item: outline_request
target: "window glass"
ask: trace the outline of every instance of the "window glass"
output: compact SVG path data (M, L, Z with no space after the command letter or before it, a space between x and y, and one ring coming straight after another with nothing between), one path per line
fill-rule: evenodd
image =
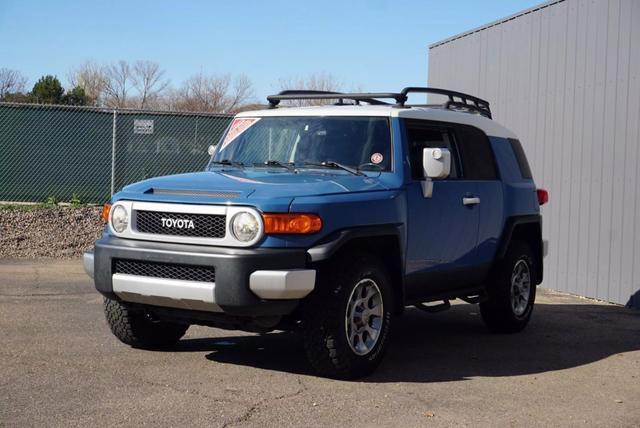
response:
M387 117L268 117L235 119L238 123L243 122L235 128L231 127L212 159L214 161L228 160L242 163L247 166L272 161L292 164L298 167L305 168L305 162L336 162L355 168L374 171L389 171L391 167L391 135L389 121Z
M459 177L457 154L452 142L449 132L445 128L430 127L422 121L410 120L405 121L407 133L407 137L410 153L410 160L413 179L423 179L424 177L422 160L423 148L445 148L449 150L451 154L451 170L448 178L454 179Z
M527 179L532 179L532 173L527 159L525 153L519 140L515 139L509 139L510 144L519 165L520 170L522 178Z
M455 130L456 138L456 143L460 153L464 178L471 180L492 180L497 179L497 171L493 154L489 141L486 135L480 130L471 126L458 125Z

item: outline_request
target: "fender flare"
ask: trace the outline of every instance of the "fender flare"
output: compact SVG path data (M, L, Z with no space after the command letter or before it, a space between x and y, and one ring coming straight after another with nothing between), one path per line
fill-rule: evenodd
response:
M331 234L316 245L308 249L307 253L311 262L313 263L329 259L334 254L341 248L352 240L360 238L388 236L393 236L398 238L400 243L401 259L404 263L405 257L401 229L402 226L397 224L389 224L391 225L366 226L340 230Z
M404 229L402 224L390 224L388 225L366 226L340 230L333 233L325 238L316 245L307 250L307 254L308 258L311 263L321 262L329 259L346 245L356 240L364 238L369 238L388 237L397 238L400 247L396 249L388 249L398 262L396 273L391 272L393 284L396 294L397 301L395 305L397 313L401 313L404 309L405 305L405 275L404 270L406 249L405 248L406 242L404 238Z
M534 254L538 261L537 284L541 283L543 278L543 270L544 251L542 239L542 216L538 214L532 215L520 215L508 217L505 223L500 241L496 253L495 261L499 262L504 259L515 230L517 226L527 224L538 224L540 227L539 243L538 248L532 248Z

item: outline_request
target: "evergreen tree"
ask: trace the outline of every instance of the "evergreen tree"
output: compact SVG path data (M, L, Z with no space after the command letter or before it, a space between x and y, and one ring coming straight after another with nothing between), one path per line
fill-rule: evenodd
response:
M69 105L74 105L83 106L88 104L88 98L83 88L79 86L75 86L72 90L67 91L63 98L63 103Z
M33 87L31 94L35 101L39 103L52 104L60 104L63 99L64 90L59 80L55 76L47 75L40 78Z

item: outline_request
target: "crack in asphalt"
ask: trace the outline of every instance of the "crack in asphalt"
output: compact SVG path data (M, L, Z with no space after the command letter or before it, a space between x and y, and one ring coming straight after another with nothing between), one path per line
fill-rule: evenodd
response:
M196 396L203 397L209 400L220 403L245 404L245 402L215 397L197 390L193 389L189 389L179 388L169 384L163 383L154 382L147 380L143 379L139 379L141 383L153 386L165 388L169 389L175 392L187 394Z
M223 424L222 427L225 428L250 420L254 415L258 413L259 409L263 406L268 403L277 401L298 396L307 391L308 387L303 383L301 378L296 378L296 379L299 386L298 390L292 393L287 394L283 394L272 398L267 398L260 400L249 407L241 416Z

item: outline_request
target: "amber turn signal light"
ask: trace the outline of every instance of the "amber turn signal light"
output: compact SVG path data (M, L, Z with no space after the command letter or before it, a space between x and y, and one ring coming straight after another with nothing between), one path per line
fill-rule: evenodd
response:
M322 220L318 215L314 214L263 214L265 230L265 234L310 234L320 231L322 227Z
M111 204L107 203L103 205L102 212L101 216L103 221L106 223L108 222L110 210L111 208Z

